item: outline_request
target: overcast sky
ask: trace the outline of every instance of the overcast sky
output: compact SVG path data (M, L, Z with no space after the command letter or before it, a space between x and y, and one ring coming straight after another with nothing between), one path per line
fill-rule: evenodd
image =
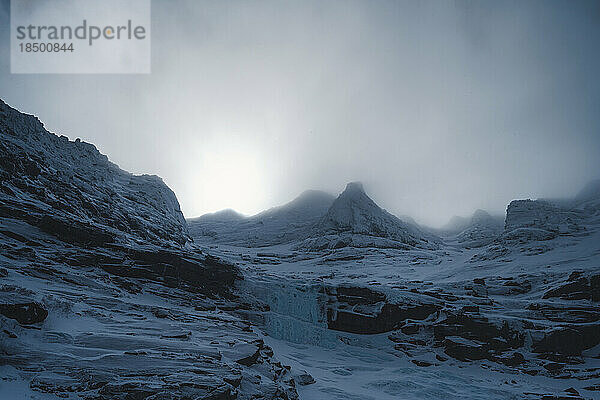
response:
M395 214L413 216L418 222L440 226L453 215L468 215L479 207L501 215L511 199L570 196L589 180L600 176L600 1L348 1L152 1L152 73L148 75L11 75L9 55L9 4L0 0L0 97L15 108L38 115L49 130L93 143L113 161L130 172L158 174L175 191L187 218L229 207L248 214L288 201L307 188L339 193L348 181L361 180L374 201Z

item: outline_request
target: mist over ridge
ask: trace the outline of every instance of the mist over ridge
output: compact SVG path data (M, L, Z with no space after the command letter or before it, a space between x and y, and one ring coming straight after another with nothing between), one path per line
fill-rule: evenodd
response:
M177 195L185 216L189 218L231 207L248 216L283 203L309 187L338 194L347 181L361 180L381 206L396 215L409 215L422 224L441 226L453 215L469 215L478 208L501 215L510 200L520 198L559 197L576 192L600 171L599 140L600 81L596 78L600 60L596 49L600 36L598 2L421 2L382 2L376 6L356 1L344 2L248 3L166 2L152 2L152 74L134 76L10 75L7 40L0 43L0 90L5 101L20 110L37 114L49 130L96 144L100 150L129 172L159 174ZM0 2L0 32L5 35L10 24L8 1ZM52 101L30 93L46 93L57 101Z

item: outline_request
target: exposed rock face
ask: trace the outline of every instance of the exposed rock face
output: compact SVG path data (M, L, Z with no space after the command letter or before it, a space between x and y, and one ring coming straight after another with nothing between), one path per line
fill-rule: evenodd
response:
M229 297L235 281L240 278L239 271L236 267L213 257L192 252L167 250L118 248L114 247L114 252L107 253L103 256L96 254L89 254L89 259L85 261L80 258L75 260L74 263L86 263L97 266L112 275L128 278L142 279L161 283L169 287L178 288L211 296L217 295Z
M600 274L590 274L589 276L585 276L581 273L573 273L566 282L559 283L559 285L545 292L543 299L554 298L559 298L567 300L590 300L594 302L600 302Z
M593 228L600 223L598 216L600 215L600 179L591 182L583 188L575 198L559 200L515 200L510 203L507 209L503 238L509 240L516 239L522 242L553 239L560 236L576 236L589 234L589 230Z
M565 355L580 355L583 350L592 348L600 344L600 324L592 324L588 325L574 325L567 328L561 328L553 330L544 335L542 339L534 342L532 351L542 353L547 352Z
M136 176L122 170L111 162L92 145L78 140L73 142L62 136L57 136L45 130L41 122L34 116L23 114L0 101L0 216L25 220L66 241L83 245L100 245L116 241L124 243L130 242L159 241L164 244L182 245L189 239L186 223L174 194L159 177L146 175Z
M407 320L423 320L440 309L439 305L429 302L416 302L397 303L389 302L384 294L362 287L342 287L326 289L331 302L336 308L329 308L327 313L328 329L352 333L365 334L375 334L389 332L399 328L401 324Z
M434 336L437 342L444 346L445 353L454 358L462 360L474 360L485 359L494 360L496 356L508 350L520 348L524 343L524 334L512 329L506 324L499 326L480 315L469 313L448 313L446 319L434 325Z
M13 304L0 304L0 314L1 314L9 318L17 320L21 324L27 325L41 322L45 320L48 315L48 311L39 304L34 302L29 303Z
M294 200L282 206L272 208L251 217L244 217L231 210L225 210L217 213L204 215L198 218L188 220L189 228L191 234L197 242L220 243L250 247L261 247L291 242L307 238L312 228L326 212L333 202L335 198L327 193L314 190L309 190L304 192Z
M583 232L585 228L582 223L584 215L576 210L570 210L543 200L515 200L508 205L503 236L507 239L518 239L526 241L537 240L547 240L552 239L560 235Z
M82 248L75 254L61 255L74 265L99 267L112 274L124 277L153 280L172 286L199 292L224 294L229 293L235 279L239 277L237 269L209 257L186 250L183 246L189 239L186 223L174 194L159 177L146 175L135 176L120 169L92 145L79 141L72 142L63 136L59 137L47 131L36 117L20 113L0 101L0 217L6 221L22 221L25 225L14 222L6 224L5 234L25 244L41 247L42 242L23 238L17 231L27 232L30 225L64 242Z
M308 385L313 384L315 383L315 379L309 374L304 371L304 373L299 374L295 376L294 377L294 378L299 385Z

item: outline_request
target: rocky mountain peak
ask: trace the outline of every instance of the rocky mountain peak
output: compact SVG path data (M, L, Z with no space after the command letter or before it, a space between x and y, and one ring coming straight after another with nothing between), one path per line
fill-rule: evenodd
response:
M346 193L347 194L365 194L366 196L363 185L361 182L355 181L356 182L351 182L347 184L345 189L343 193L342 194Z
M365 192L361 183L351 182L333 203L316 227L315 235L352 234L384 238L410 245L416 245L426 240L421 232L417 228L406 223L378 206Z
M474 213L471 219L471 225L476 226L484 227L485 226L503 226L503 222L504 222L501 218L492 216L488 212L484 210L478 209Z

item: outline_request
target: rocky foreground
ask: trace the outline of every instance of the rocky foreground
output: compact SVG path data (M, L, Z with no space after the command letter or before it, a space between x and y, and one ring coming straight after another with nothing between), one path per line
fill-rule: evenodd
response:
M78 140L74 142L47 132L35 117L22 114L0 101L0 397L10 399L50 398L125 399L297 399L294 379L247 323L229 312L244 306L233 290L235 281L242 278L239 269L193 248L176 197L157 176L133 176L121 170L91 145Z

